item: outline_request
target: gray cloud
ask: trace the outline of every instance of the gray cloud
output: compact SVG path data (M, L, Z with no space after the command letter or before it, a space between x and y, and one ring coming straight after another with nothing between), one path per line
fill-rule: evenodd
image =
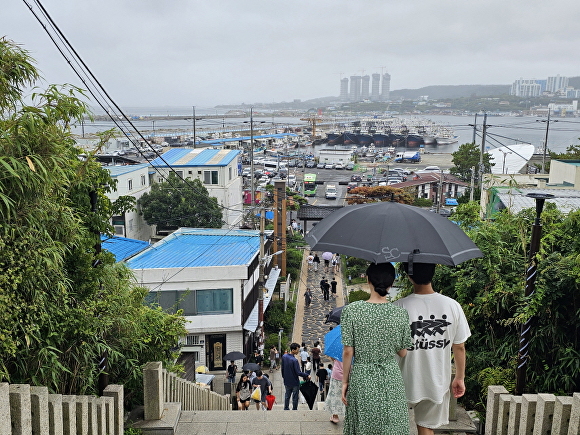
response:
M225 103L288 101L296 98L305 99L339 94L339 76L386 71L392 74L392 89L413 88L435 84L508 84L517 78L544 78L550 75L580 75L580 61L576 55L580 34L577 30L580 3L575 0L544 2L537 0L496 0L480 1L440 0L292 1L270 0L82 0L43 0L44 7L119 105L191 105L208 106ZM0 20L1 33L24 45L35 57L47 81L53 83L78 82L22 1L11 1L3 5Z

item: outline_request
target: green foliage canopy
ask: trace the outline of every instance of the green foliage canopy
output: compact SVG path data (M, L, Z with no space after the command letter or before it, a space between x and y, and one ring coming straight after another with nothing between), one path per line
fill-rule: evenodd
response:
M53 85L28 97L21 88L35 84L38 74L27 52L7 39L0 39L0 163L3 172L0 178L0 303L0 381L47 386L51 392L66 394L96 394L98 373L97 361L104 353L108 354L110 382L124 384L130 398L141 385L141 366L150 360L172 361L171 349L185 332L182 318L142 305L146 290L135 286L131 273L124 265L116 263L112 254L98 250L101 233L110 233L110 217L132 204L123 197L122 206L111 202L105 194L115 186L113 178L90 155L85 159L78 159L82 151L76 145L69 126L81 122L88 113L86 104L81 100L82 91L74 87Z
M450 170L451 174L456 176L466 182L471 180L471 168L475 167L476 174L478 173L481 151L474 143L466 143L461 145L458 150L452 153L452 162L454 165ZM483 157L484 173L490 173L492 164L490 160L491 155L488 153L484 153Z
M199 179L189 180L183 180L171 173L167 181L153 184L149 193L145 193L138 201L143 217L149 225L156 225L160 228L173 229L181 227L204 228L221 228L224 223L221 208L216 198L210 197L207 190Z

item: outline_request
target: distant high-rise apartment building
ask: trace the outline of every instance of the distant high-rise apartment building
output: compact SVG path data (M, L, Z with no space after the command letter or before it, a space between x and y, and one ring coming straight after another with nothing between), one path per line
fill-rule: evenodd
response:
M533 97L540 96L542 91L542 86L537 80L533 79L519 79L514 82L511 89L510 94L515 96L528 97Z
M370 86L370 76L368 75L364 75L366 76L362 76L361 98L363 100L368 100L370 96L369 90Z
M348 101L349 97L348 90L349 81L348 78L342 78L340 82L340 101Z
M360 76L351 76L350 79L350 101L352 101L357 102L361 100L361 93L362 77Z
M553 93L554 93L562 89L564 89L568 87L568 81L569 81L568 77L565 77L558 75L553 77L548 77L547 80L546 91Z
M386 101L390 99L390 87L391 75L388 73L384 73L386 74L383 74L382 86L381 99L382 101Z
M380 74L376 73L374 73L373 75L372 73L371 89L371 93L370 97L371 101L379 101L380 99Z

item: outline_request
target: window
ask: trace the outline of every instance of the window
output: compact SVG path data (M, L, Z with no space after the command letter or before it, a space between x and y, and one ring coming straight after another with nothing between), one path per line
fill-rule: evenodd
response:
M146 184L146 177L145 175L141 175L141 186L145 186Z
M232 178L232 167L230 167L232 166L228 167L229 175L229 180L233 179Z
M183 310L183 316L226 314L233 314L233 288L227 289L189 290L178 290L148 292L146 299L147 304L157 304L170 313L174 313L179 309Z
M128 179L128 190L132 190L133 188L133 184L132 179Z
M196 291L197 313L206 315L215 314L224 314L233 313L233 289L214 289L212 290L200 290Z
M179 171L173 171L175 175L179 178L183 178L183 171L181 170Z
M186 345L190 346L193 345L199 345L199 336L197 335L188 334L186 337Z
M218 171L204 171L203 176L204 174L204 184L218 184Z

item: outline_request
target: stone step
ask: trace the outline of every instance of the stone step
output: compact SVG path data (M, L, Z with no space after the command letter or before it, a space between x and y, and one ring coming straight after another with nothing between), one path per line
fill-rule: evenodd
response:
M294 411L284 411L280 405L274 405L278 408L268 411L257 411L255 407L245 412L239 411L183 411L179 420L176 435L217 434L233 435L280 434L343 434L343 422L336 424L329 422L330 416L328 412L315 410L311 411L307 408Z

